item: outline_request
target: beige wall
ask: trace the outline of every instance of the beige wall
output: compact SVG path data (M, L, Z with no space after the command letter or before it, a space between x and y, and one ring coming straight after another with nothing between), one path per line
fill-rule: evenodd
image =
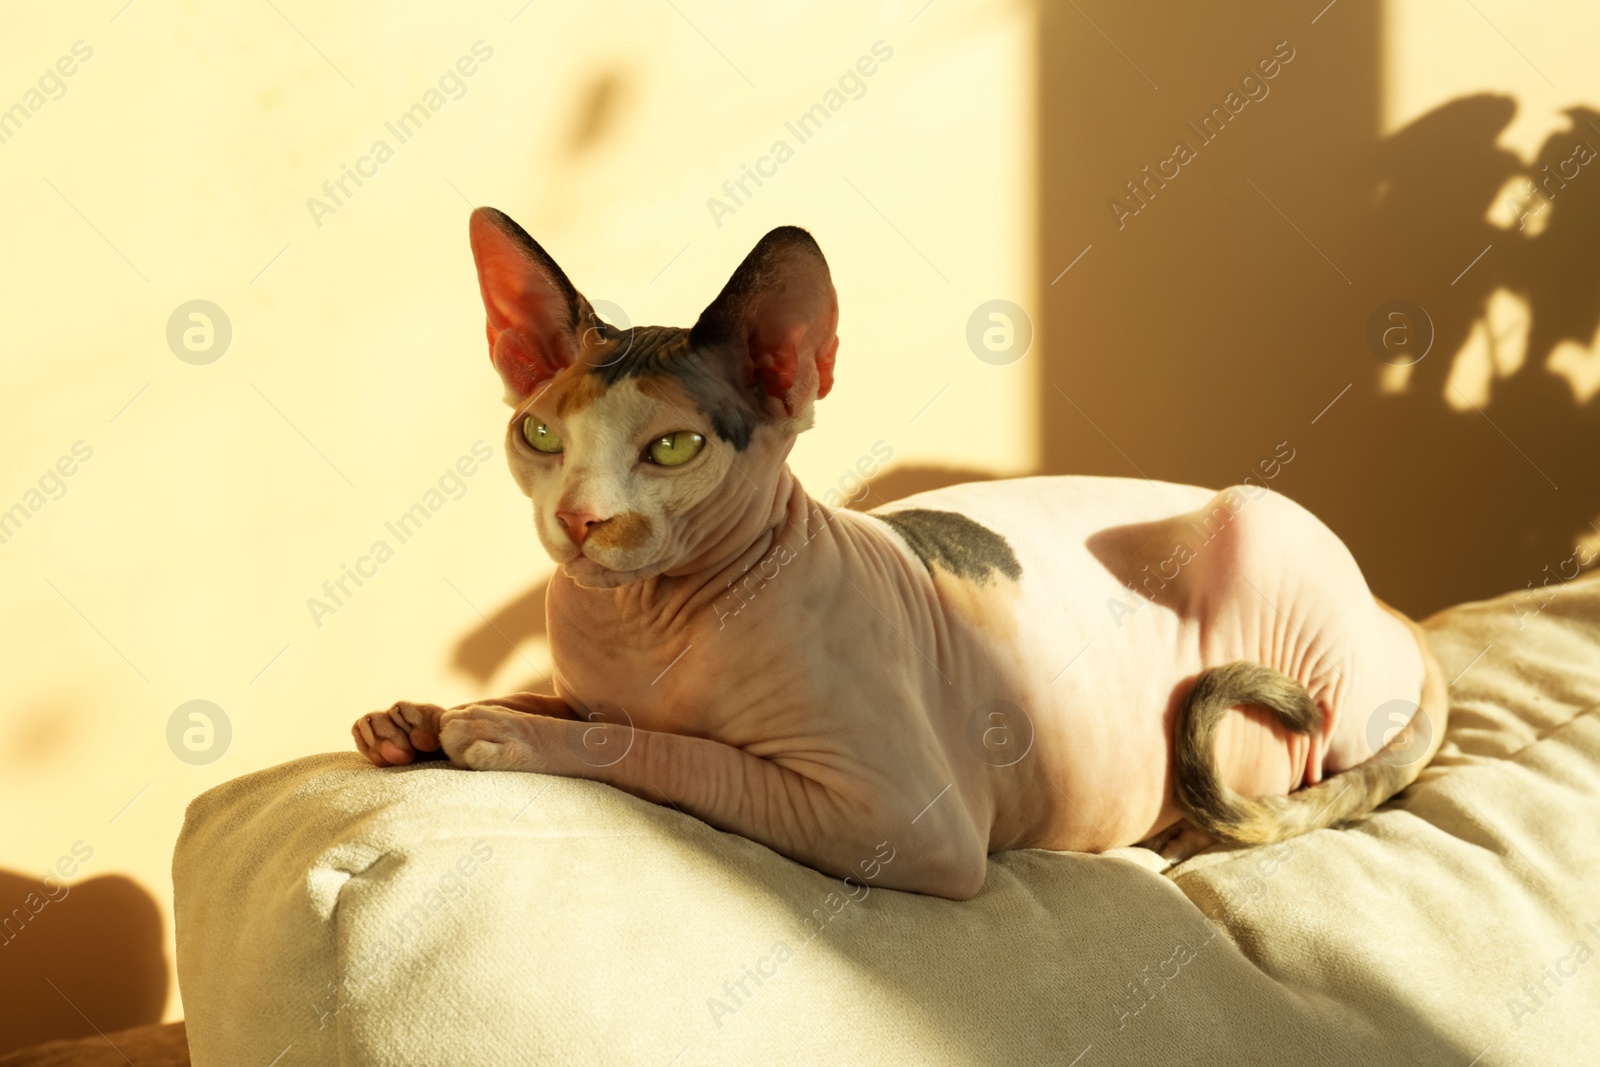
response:
M169 853L189 798L229 777L347 742L353 716L404 695L451 703L535 678L546 663L536 589L548 570L499 455L500 408L464 237L468 203L493 203L522 221L591 297L619 304L634 322L689 323L758 236L781 222L809 226L827 252L842 299L839 383L794 463L818 494L886 441L900 473L923 466L1125 474L1217 485L1238 480L1287 440L1296 456L1273 483L1319 511L1355 548L1379 592L1414 613L1532 581L1565 559L1596 513L1596 281L1577 251L1597 234L1589 169L1546 215L1538 246L1490 212L1508 175L1539 153L1565 108L1600 98L1587 47L1600 27L1580 3L1437 5L1420 0L1202 5L1008 2L584 4L467 3L418 15L363 5L199 6L140 0L125 9L31 8L9 15L0 48L0 108L18 101L79 40L94 52L0 149L0 282L7 417L0 421L0 509L18 502L79 440L94 453L0 548L0 662L6 684L0 752L0 909L10 910L63 855L77 891L42 911L0 954L0 996L34 1020L76 1019L39 980L47 974L107 1026L154 1011L113 974L147 974L159 924L170 962ZM1285 38L1297 56L1222 135L1119 231L1107 202ZM314 624L306 600L353 563L480 438L495 454L338 612ZM1373 308L1399 296L1424 304L1437 323L1437 348L1410 371L1385 368L1363 339ZM1038 334L1027 358L1003 367L976 360L964 337L974 308L994 298L1027 308ZM176 359L164 336L174 308L196 298L216 302L232 321L231 348L205 367ZM166 742L173 709L194 698L219 704L234 732L225 756L205 766L181 762ZM480 40L494 52L408 144L384 131ZM881 39L894 53L805 145L785 130ZM384 137L396 151L338 210L315 221L306 202ZM719 226L706 202L784 138L795 154ZM1495 101L1436 108L1482 91L1514 97L1518 118L1502 131ZM1449 282L1489 242L1496 246L1454 286Z
M170 958L169 857L187 800L217 782L307 753L347 746L354 716L403 696L454 703L534 677L547 655L527 625L471 661L487 681L457 668L455 643L549 572L500 456L500 390L485 357L482 314L465 239L468 202L494 204L521 220L590 296L622 305L634 322L689 324L763 232L785 222L810 227L829 257L843 305L837 385L794 463L819 494L883 441L905 462L1023 471L1037 462L1027 363L1000 369L975 361L962 339L969 311L993 295L1032 301L1031 15L1006 2L731 5L470 3L401 13L371 5L192 5L140 0L129 8L38 7L9 15L0 48L0 106L9 106L80 39L94 52L0 149L0 276L7 417L0 421L0 508L12 505L79 440L93 455L0 549L0 654L6 686L0 754L2 909L23 904L28 885L80 841L94 852L70 881L121 873L158 903ZM81 891L49 906L0 954L0 992L25 1015L77 1018L40 979L47 974L103 1021L134 1022L103 977L106 954L150 953L145 940L94 949L69 935L97 918L144 922L138 894ZM223 307L234 331L227 354L205 367L180 362L164 337L173 310L198 297ZM216 702L233 725L227 755L204 767L180 762L166 742L168 716L192 698ZM481 438L495 456L404 545L383 530ZM407 144L384 131L480 40L493 53ZM893 53L804 145L783 125L820 101L878 40ZM384 537L397 551L342 608L316 626L305 602ZM795 153L719 227L706 201L783 138ZM315 221L306 201L384 137L395 151L336 211Z
M1600 24L1592 4L1347 0L1284 4L1252 0L1225 5L1095 4L1095 29L1074 7L1047 5L1040 27L1041 277L1052 277L1090 245L1074 268L1044 290L1040 399L1045 469L1228 485L1269 464L1283 443L1295 458L1270 483L1314 509L1351 545L1378 594L1415 615L1572 572L1576 541L1600 539L1600 475L1595 464L1600 427L1600 273L1592 251L1600 233L1600 169L1588 165L1534 225L1518 231L1504 204L1518 173L1567 159L1576 140L1600 149L1600 114L1562 112L1600 97L1600 78L1587 52ZM1415 367L1389 367L1366 338L1374 313L1397 298L1419 305L1433 323L1434 347ZM1208 144L1190 130L1283 41L1296 57L1253 93ZM1194 154L1163 187L1152 182L1142 207L1124 187L1171 156L1177 139L1193 142Z

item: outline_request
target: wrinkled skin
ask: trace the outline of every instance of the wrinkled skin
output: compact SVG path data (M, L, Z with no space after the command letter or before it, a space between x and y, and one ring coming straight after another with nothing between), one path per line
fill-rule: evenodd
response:
M503 216L476 214L473 231L495 360L514 406L505 445L517 483L533 502L536 534L559 567L547 597L555 695L520 694L449 708L403 702L357 721L356 744L379 767L442 750L456 766L588 777L679 809L835 876L964 900L981 889L988 852L1029 847L1101 852L1174 830L1181 817L1171 786L1172 717L1199 672L1239 658L1263 663L1301 681L1326 711L1321 737L1290 737L1249 707L1235 710L1219 735L1218 760L1230 785L1247 796L1289 792L1361 762L1385 739L1370 736L1369 719L1390 700L1419 701L1429 660L1413 625L1374 600L1344 544L1308 512L1258 484L1214 491L1142 480L1061 477L980 483L923 494L881 509L958 512L1001 539L1018 574L924 562L889 521L817 504L788 472L787 455L831 378L836 306L820 253L793 237L736 285L735 328L659 337L664 367L732 367L718 395L688 372L644 372L598 388L593 368L616 358L618 339L601 325L584 330L586 304L573 292L562 309L564 277L524 235L503 248ZM706 447L680 467L655 467L639 458L648 441L677 430L701 434ZM754 413L743 448L719 433L731 406L746 403ZM563 440L559 456L536 452L522 434L529 415ZM1181 541L1196 545L1180 563L1172 555ZM526 350L532 369L510 361Z

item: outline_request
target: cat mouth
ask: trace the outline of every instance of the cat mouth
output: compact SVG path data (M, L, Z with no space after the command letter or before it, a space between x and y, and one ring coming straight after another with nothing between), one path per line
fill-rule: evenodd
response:
M564 571L581 586L611 588L640 580L655 572L651 566L623 568L611 567L596 560L580 549L561 565Z
M580 547L563 565L569 569L579 569L589 572L609 572L614 570L584 553Z
M580 552L562 565L562 569L571 580L581 587L596 589L614 588L628 584L637 579L638 575L635 571L618 569L607 566Z
M599 561L579 547L563 565L568 572L576 576L587 576L613 580L621 576L632 574L634 569L613 567Z

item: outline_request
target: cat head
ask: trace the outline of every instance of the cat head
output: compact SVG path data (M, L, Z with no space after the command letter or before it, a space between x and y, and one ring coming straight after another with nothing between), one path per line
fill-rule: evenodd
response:
M490 356L513 412L506 434L506 451L517 483L533 502L537 534L549 555L581 586L613 587L661 574L683 573L745 547L768 521L778 481L795 435L812 423L814 403L831 389L836 348L837 300L825 260L811 235L795 227L779 227L762 238L691 328L649 326L621 329L603 321L548 254L507 215L482 207L470 216L470 237L486 312Z

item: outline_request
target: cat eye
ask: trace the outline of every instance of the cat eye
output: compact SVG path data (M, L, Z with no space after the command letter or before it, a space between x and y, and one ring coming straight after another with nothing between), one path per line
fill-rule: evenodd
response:
M523 420L523 435L530 446L536 451L546 454L558 454L563 451L564 445L560 438L550 431L546 425L530 416Z
M676 466L687 462L695 457L701 450L706 439L700 434L689 431L676 431L653 440L645 451L649 461L657 465L666 466Z

